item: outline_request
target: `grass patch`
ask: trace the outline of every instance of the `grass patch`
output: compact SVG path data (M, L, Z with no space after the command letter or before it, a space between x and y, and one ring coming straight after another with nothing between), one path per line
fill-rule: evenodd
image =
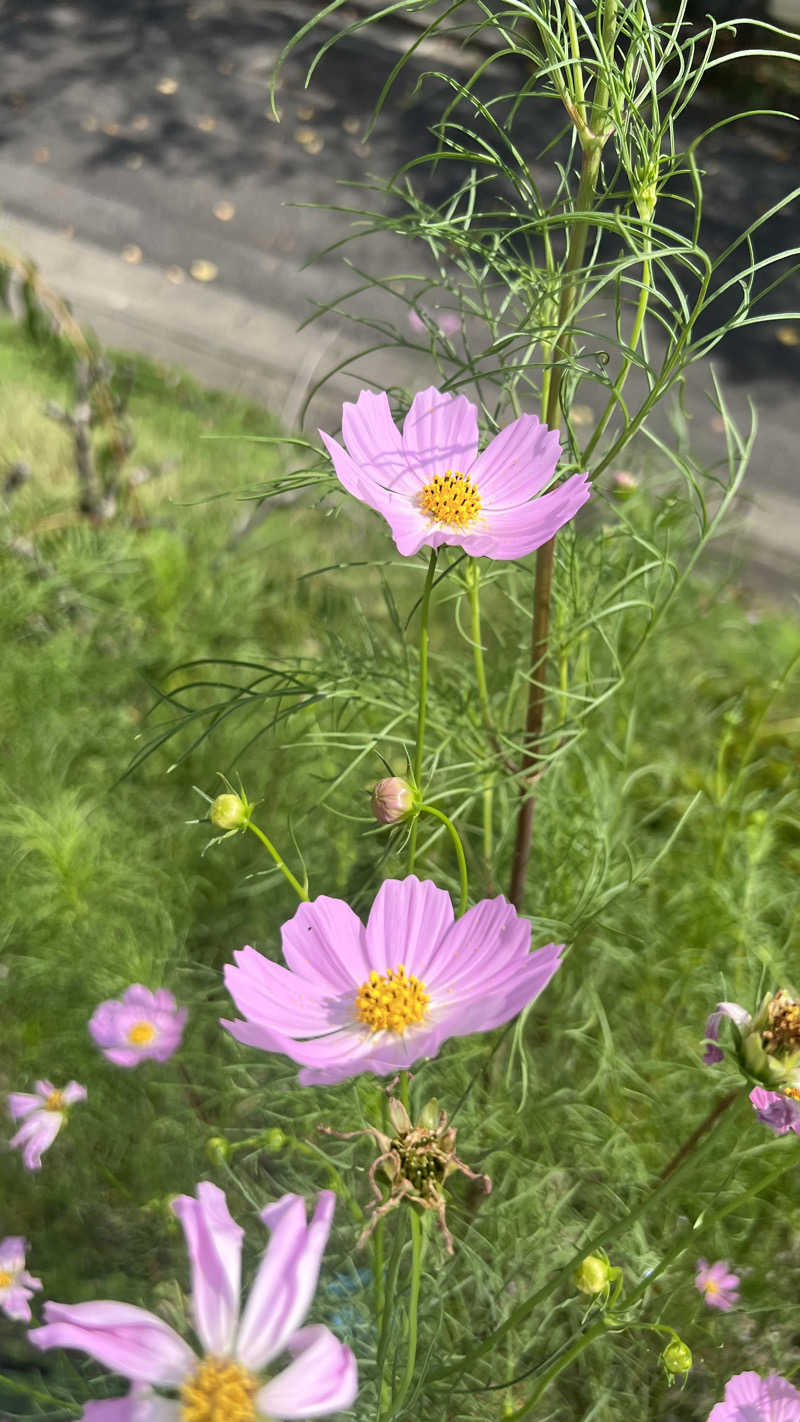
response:
M142 526L89 527L75 516L64 434L40 413L44 401L68 395L68 372L7 323L0 328L0 448L34 470L10 515L51 570L44 579L13 554L0 553L0 717L7 733L0 796L0 861L6 867L2 932L4 1039L0 1089L24 1089L35 1076L82 1080L90 1089L35 1177L25 1175L16 1152L0 1154L4 1232L26 1235L49 1298L120 1298L180 1314L184 1262L168 1200L207 1174L227 1188L232 1209L259 1237L252 1206L290 1188L308 1194L331 1180L325 1158L308 1150L319 1122L347 1130L377 1115L379 1092L369 1079L331 1091L298 1091L292 1064L239 1049L216 1025L230 1009L219 970L244 941L277 957L278 928L295 904L254 843L238 838L201 854L209 834L194 784L214 794L217 771L235 763L271 834L296 866L292 824L312 875L312 889L368 903L381 877L403 872L403 860L360 826L317 807L341 774L347 777L332 806L361 815L361 794L380 769L374 754L353 765L357 734L353 704L334 690L332 667L369 682L375 731L406 693L402 624L420 588L408 564L387 589L389 544L374 522L309 502L277 509L239 550L225 551L234 510L230 499L197 502L262 480L277 458L268 447L201 436L269 432L266 414L139 362L132 406L137 462L177 460L174 472L142 488ZM800 651L798 623L777 609L752 607L731 585L692 582L617 694L594 713L581 740L541 780L530 908L537 943L564 935L571 955L518 1035L504 1073L489 1067L486 1037L422 1066L413 1087L419 1103L435 1092L450 1109L477 1072L478 1082L458 1118L460 1155L495 1181L482 1207L457 1186L449 1219L458 1250L450 1263L432 1238L426 1252L420 1339L441 1358L499 1323L567 1257L586 1228L632 1208L727 1082L698 1065L705 1013L720 996L752 1002L764 980L797 980L798 829L796 675L786 670ZM536 1415L596 1420L704 1417L732 1371L781 1367L793 1349L800 1255L791 1227L792 1175L698 1242L696 1254L727 1258L742 1275L745 1310L713 1316L693 1288L695 1252L655 1283L640 1317L674 1325L694 1350L696 1365L685 1394L667 1388L650 1335L606 1338L560 1381ZM179 708L153 705L155 687L183 685L171 668L198 656L284 666L295 656L324 689L302 716L267 731L271 702L255 701L189 750L193 728L119 779L151 725ZM667 1208L654 1210L609 1250L631 1286L658 1260L686 1219L747 1187L790 1147L743 1118L722 1125L713 1154L684 1180ZM93 1050L84 1027L95 1005L135 980L170 987L191 1012L185 1047L168 1067L118 1073ZM521 1405L530 1384L491 1391L548 1356L579 1325L581 1306L567 1285L489 1360L424 1403L427 1416L494 1419L506 1396ZM358 1418L374 1415L372 1293L351 1267L352 1223L342 1205L315 1315L354 1341L363 1373ZM0 1324L11 1380L60 1396L105 1396L97 1369L32 1356L18 1327ZM486 619L490 683L503 687L517 613L489 595ZM614 580L621 539L605 525L577 539L578 563ZM270 1127L286 1132L269 1150L243 1146L226 1165L206 1143L221 1134L235 1145ZM435 678L454 662L451 604L442 605L434 632ZM326 1145L341 1168L353 1159L364 1205L367 1145ZM453 868L445 840L435 843L427 871L452 886ZM398 754L413 732L412 714L379 744ZM222 660L198 696L225 703ZM302 580L307 569L358 559L358 567ZM345 1307L333 1284L335 1269L351 1272ZM656 518L659 501L642 492L640 519ZM26 1395L9 1393L4 1407L26 1413ZM76 1414L55 1402L40 1413L53 1419Z

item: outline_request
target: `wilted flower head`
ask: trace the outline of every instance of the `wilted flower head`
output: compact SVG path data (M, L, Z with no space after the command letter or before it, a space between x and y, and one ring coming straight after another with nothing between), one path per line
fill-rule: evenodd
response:
M724 1400L713 1407L706 1422L800 1422L800 1392L785 1379L773 1373L763 1380L756 1372L743 1372L729 1379L725 1388Z
M204 1353L200 1357L164 1320L142 1308L110 1300L68 1305L50 1302L44 1305L46 1324L28 1335L38 1348L64 1347L81 1350L134 1384L128 1399L92 1406L98 1422L105 1407L112 1422L139 1422L239 1422L324 1416L350 1406L358 1392L355 1358L323 1325L301 1326L311 1304L335 1204L333 1192L321 1191L311 1224L307 1225L304 1200L289 1194L260 1212L272 1235L251 1288L246 1305L240 1313L241 1228L231 1219L223 1192L209 1181L197 1186L197 1197L181 1196L172 1203L184 1231L192 1272L192 1309L194 1328ZM270 1365L287 1350L294 1360L276 1374ZM179 1397L173 1400L149 1389L165 1389ZM270 1366L269 1377L259 1376Z
M477 1182L484 1194L491 1193L491 1179L487 1176L474 1173L455 1153L456 1129L447 1125L447 1115L434 1100L428 1102L414 1126L406 1109L398 1099L390 1098L389 1113L392 1129L391 1135L375 1128L347 1133L331 1132L349 1138L366 1134L373 1137L381 1152L370 1167L369 1178L377 1203L372 1206L371 1218L359 1241L362 1245L373 1231L379 1219L396 1207L404 1200L435 1212L449 1254L453 1254L453 1241L446 1222L446 1197L443 1184L455 1170ZM390 1181L390 1192L386 1200L376 1180L378 1169Z
M51 1145L65 1120L70 1106L87 1098L86 1089L73 1080L62 1089L57 1089L48 1079L35 1082L35 1093L10 1093L7 1100L9 1112L13 1120L22 1120L22 1124L10 1142L10 1147L22 1147L25 1167L30 1170L38 1170L41 1166L41 1156Z
M153 992L141 984L133 984L124 992L121 999L105 1001L96 1008L88 1024L90 1035L108 1060L120 1067L131 1068L148 1059L163 1063L171 1057L180 1045L188 1009L179 1009L172 994L163 988Z
M705 1259L699 1258L697 1264L697 1269L695 1283L696 1287L703 1295L708 1306L723 1311L729 1311L739 1300L739 1277L729 1270L726 1261L718 1261L710 1266Z
M388 879L380 887L365 927L346 902L324 896L302 905L281 930L286 969L248 947L235 954L236 964L225 967L225 983L244 1019L222 1023L240 1043L286 1054L304 1067L299 1079L302 1084L332 1084L366 1071L385 1076L409 1067L420 1058L435 1056L445 1039L491 1029L511 1019L538 996L558 968L562 945L549 945L530 953L530 926L502 896L476 904L456 922L448 893L412 875L401 881Z
M560 453L559 435L530 414L521 415L497 435L479 455L477 409L464 395L456 396L430 388L415 396L400 433L393 421L386 393L361 392L356 403L343 404L342 427L346 449L320 430L340 482L352 495L387 518L398 552L413 557L423 546L457 545L473 556L504 560L521 558L549 540L578 510L591 494L587 476L575 474L550 493L542 493L554 476Z
M800 1095L795 1088L788 1088L783 1092L774 1092L758 1087L751 1091L749 1097L759 1121L767 1126L778 1135L784 1135L792 1130L800 1136Z
M736 1003L720 1002L707 1020L705 1033L708 1043L704 1057L705 1064L710 1065L722 1060L723 1054L717 1044L722 1019L727 1018L733 1022L735 1052L740 1065L748 1076L759 1081L768 1088L783 1087L800 1087L800 1001L785 988L765 997L758 1012L753 1016Z
M0 1308L10 1319L28 1322L32 1316L28 1300L34 1290L41 1289L41 1281L31 1276L25 1268L26 1241L22 1238L10 1236L0 1241Z
M374 787L371 797L371 806L374 817L382 824L396 823L405 818L413 806L414 800L413 790L402 777L393 776L380 780Z

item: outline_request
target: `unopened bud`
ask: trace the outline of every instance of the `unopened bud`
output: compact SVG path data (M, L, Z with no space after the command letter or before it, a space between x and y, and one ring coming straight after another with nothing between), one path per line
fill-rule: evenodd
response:
M224 1137L214 1137L207 1140L205 1148L207 1156L214 1165L219 1164L228 1160L230 1153L230 1144Z
M635 493L639 486L639 482L633 474L627 471L621 470L615 473L613 479L613 492L619 498L626 498Z
M210 821L218 828L227 831L235 830L244 826L249 818L251 807L240 795L233 793L222 793L212 802L209 812Z
M378 782L372 791L371 806L375 818L382 824L392 824L404 819L412 809L414 800L412 789L405 780L399 777L389 777Z
M281 1151L290 1143L290 1139L283 1131L278 1128L274 1128L264 1133L262 1140L264 1149L273 1154Z
M607 1260L597 1255L589 1255L581 1263L575 1272L574 1279L575 1285L581 1292L589 1294L599 1294L607 1288L610 1278L610 1267Z
M663 1364L668 1373L679 1377L689 1372L692 1366L692 1354L690 1349L683 1341L676 1337L667 1346L662 1353L661 1358Z

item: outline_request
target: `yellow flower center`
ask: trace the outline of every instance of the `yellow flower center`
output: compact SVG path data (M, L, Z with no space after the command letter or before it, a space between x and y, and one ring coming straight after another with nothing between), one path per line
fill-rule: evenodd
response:
M0 1270L0 1289L6 1289L10 1287L13 1281L12 1275L8 1272L4 1270Z
M63 1092L59 1090L55 1090L49 1094L44 1103L44 1109L55 1112L64 1110L64 1101Z
M465 529L475 522L481 510L481 498L476 486L468 476L456 471L448 471L443 475L436 475L418 494L418 502L421 509L436 521L456 528Z
M181 1385L181 1422L256 1422L254 1399L258 1386L256 1379L245 1369L231 1360L205 1357L193 1375Z
M147 1044L152 1041L156 1034L155 1028L150 1022L142 1021L135 1024L129 1031L127 1035L127 1039L130 1044L136 1046L142 1046Z
M719 1285L713 1280L709 1279L704 1286L704 1290L707 1295L717 1295L720 1291Z
M366 982L359 988L355 1003L358 1020L371 1028L373 1032L388 1030L400 1033L407 1027L423 1020L429 999L424 984L412 975L406 975L405 966L401 965L382 976L373 970Z

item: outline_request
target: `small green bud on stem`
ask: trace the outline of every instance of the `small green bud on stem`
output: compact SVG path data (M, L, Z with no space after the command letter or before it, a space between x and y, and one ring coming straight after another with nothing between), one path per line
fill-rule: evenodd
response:
M608 1287L611 1277L611 1270L608 1260L598 1255L593 1254L586 1257L581 1263L575 1272L574 1279L575 1285L581 1292L594 1295L602 1292Z
M248 821L253 807L241 796L235 793L223 793L216 797L210 806L209 817L215 827L224 831L231 831L245 827Z
M692 1354L690 1348L676 1335L661 1353L661 1360L667 1372L674 1376L682 1376L689 1372L692 1366Z

